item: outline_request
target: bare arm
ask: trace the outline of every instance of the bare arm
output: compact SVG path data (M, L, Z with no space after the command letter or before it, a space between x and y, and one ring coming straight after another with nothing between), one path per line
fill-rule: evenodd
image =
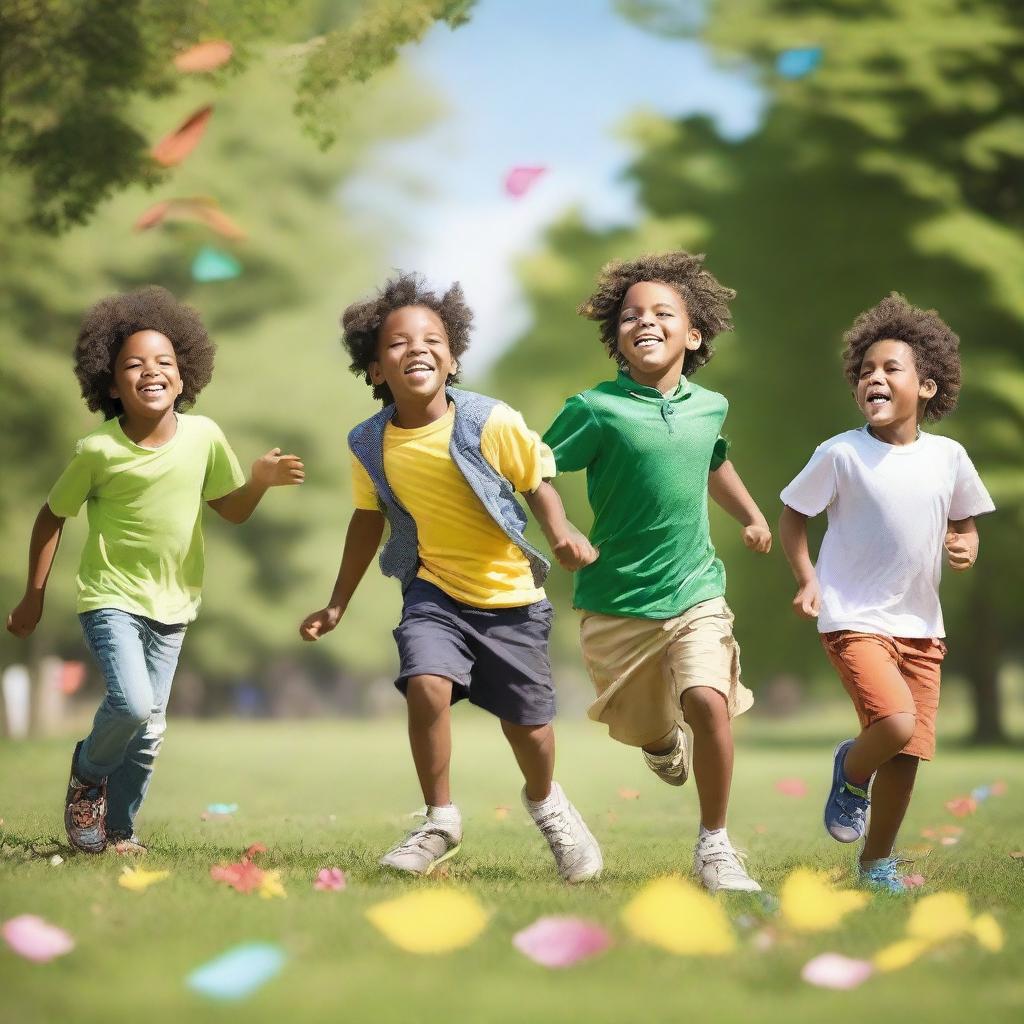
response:
M528 506L541 527L554 555L562 567L568 571L573 572L595 561L599 555L586 537L567 520L563 504L557 490L547 481L542 481L535 490L524 494Z
M269 487L301 484L304 479L304 465L297 455L282 455L279 448L274 448L254 462L250 479L239 488L220 498L209 501L209 505L223 518L235 524L241 524L250 517Z
M779 524L779 534L784 552L798 584L798 591L792 603L795 612L803 618L814 618L819 614L821 599L820 590L814 567L810 557L807 536L807 523L808 517L785 505Z
M299 629L302 640L315 641L336 627L347 608L352 596L370 564L380 544L385 524L385 517L381 511L356 509L353 513L348 525L340 569L328 605L306 617Z
M742 536L744 544L749 548L761 553L766 553L771 550L772 538L767 521L743 483L730 460L726 460L715 470L709 473L708 490L709 496L729 515L743 526Z
M56 516L45 503L39 511L33 526L30 542L28 573L25 593L21 601L8 616L6 626L8 631L20 638L28 637L35 629L42 615L46 585L58 548L65 519Z
M965 571L974 565L978 556L980 540L974 518L970 517L966 519L955 521L949 521L944 544L948 554L948 563L954 571Z

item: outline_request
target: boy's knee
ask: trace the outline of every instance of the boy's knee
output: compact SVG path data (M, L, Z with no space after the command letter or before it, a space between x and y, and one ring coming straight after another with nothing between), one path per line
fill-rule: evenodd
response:
M917 719L915 714L907 712L903 712L890 716L887 720L889 728L893 735L894 740L904 744L908 743L913 736L917 725Z
M138 728L145 726L150 720L153 714L153 708L152 701L126 696L121 701L109 702L109 706L114 715L121 723Z
M428 675L410 676L406 684L406 694L407 700L439 707L450 704L453 683L449 680L440 676Z
M720 691L708 686L697 686L686 690L683 695L682 706L685 719L691 727L710 726L728 719L728 706L725 697Z

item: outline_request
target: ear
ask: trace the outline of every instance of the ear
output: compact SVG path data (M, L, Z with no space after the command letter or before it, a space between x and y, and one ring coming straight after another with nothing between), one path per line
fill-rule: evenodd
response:
M921 382L919 389L919 398L929 400L935 396L938 390L936 382L933 379L929 378Z
M691 328L688 333L686 343L686 348L691 351L695 351L700 348L703 340L701 333L697 328Z
M384 383L385 379L378 361L371 361L368 366L368 371L371 381L375 385L379 385Z
M453 360L451 369L450 374L454 375L458 374L459 370L458 362L455 360Z
M112 383L109 389L109 397L113 398L118 399L120 398L116 384Z

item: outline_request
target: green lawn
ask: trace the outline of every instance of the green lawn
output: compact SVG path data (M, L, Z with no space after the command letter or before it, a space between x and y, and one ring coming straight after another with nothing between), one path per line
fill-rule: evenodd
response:
M943 802L982 784L1004 779L1008 793L982 803L957 845L936 848L915 867L928 879L924 892L966 891L975 910L993 912L1008 936L1005 950L994 955L965 940L848 993L814 989L798 977L803 963L824 950L862 958L901 937L913 897L876 899L839 931L815 937L787 937L765 952L754 947L755 928L740 929L740 952L722 958L682 959L630 939L617 915L645 879L688 870L697 817L693 782L681 791L659 784L632 751L612 743L594 725L562 723L558 776L604 846L606 871L600 884L572 890L557 882L547 850L519 805L515 764L494 722L468 708L456 714L455 794L463 810L467 838L446 879L418 881L382 875L375 858L410 824L405 816L419 804L402 723L390 720L240 724L173 722L140 829L153 845L144 865L172 870L172 878L140 894L119 888L120 858L75 856L58 866L28 854L28 844L62 839L59 814L70 743L51 740L0 747L4 855L0 860L0 919L33 912L68 930L78 942L73 953L43 966L21 960L0 944L1 1017L12 1022L221 1020L228 1021L586 1021L869 1021L872 1015L902 1021L1019 1020L1024 1000L1024 863L1007 855L1024 847L1024 764L1018 752L963 750L947 740L936 763L924 769L902 840L920 844L922 827L954 823ZM750 853L750 870L770 892L799 864L832 869L851 864L853 852L826 839L819 820L832 747L851 715L819 716L781 725L751 719L741 723L730 835ZM392 947L363 916L370 904L422 886L469 887L493 915L481 939L461 952L417 958ZM251 940L278 942L290 957L282 973L245 1001L209 1003L183 985L187 973L234 944ZM611 928L617 944L604 955L566 970L549 971L530 962L510 945L513 934L543 914L575 913ZM209 867L258 841L270 847L262 863L282 870L288 898L269 900L235 893L209 879ZM318 868L337 865L350 874L347 892L322 894L310 886ZM759 902L743 896L722 898L732 917L766 915ZM776 779L803 777L812 793L801 800L774 791ZM230 818L202 822L200 814L210 802L237 802L240 810ZM619 787L641 791L635 801L619 797ZM512 807L504 821L494 814L498 804Z

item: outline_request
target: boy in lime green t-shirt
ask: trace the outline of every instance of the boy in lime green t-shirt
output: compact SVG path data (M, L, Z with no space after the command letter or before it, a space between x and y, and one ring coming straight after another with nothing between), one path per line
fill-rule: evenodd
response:
M65 803L65 826L72 846L96 854L112 843L119 852L144 852L134 832L134 820L146 793L163 736L170 688L186 627L197 616L204 569L201 507L204 501L230 522L245 522L270 486L301 483L304 469L298 457L274 449L255 462L248 482L222 432L211 419L183 414L212 376L214 348L197 313L160 287L103 299L85 316L75 350L75 372L90 410L103 412L105 423L78 443L75 455L41 507L32 532L26 594L7 619L7 630L22 639L34 630L42 614L45 588L65 520L86 505L89 529L77 576L77 607L85 638L104 674L106 691L89 736L76 745Z
M616 378L569 398L543 438L553 451L559 473L586 470L588 498L595 517L589 538L601 557L577 571L573 604L582 611L581 643L584 660L598 695L589 716L606 725L612 738L642 749L648 766L666 783L682 786L690 771L683 722L694 732L693 760L702 821L694 855L694 872L708 890L758 891L727 835L726 820L733 765L732 718L750 708L754 697L740 681L739 649L732 632L733 615L725 600L725 572L710 539L708 495L742 525L745 546L766 553L772 544L767 522L728 459L728 442L720 435L729 405L724 397L686 379L712 357L711 338L732 325L728 305L734 294L702 267L703 257L675 251L606 266L581 314L599 323L602 340L620 368Z

